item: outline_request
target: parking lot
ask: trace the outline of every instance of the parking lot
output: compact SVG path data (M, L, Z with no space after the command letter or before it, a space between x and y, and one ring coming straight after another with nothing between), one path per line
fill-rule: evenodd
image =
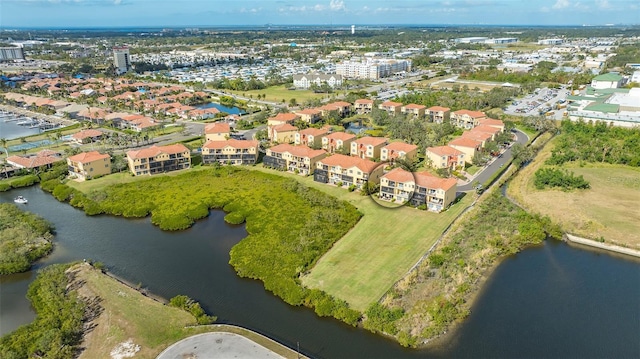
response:
M545 115L557 119L561 119L566 109L566 99L570 92L569 90L563 88L561 89L555 89L544 88L538 89L533 93L523 98L514 100L505 110L506 114L522 116L534 116Z

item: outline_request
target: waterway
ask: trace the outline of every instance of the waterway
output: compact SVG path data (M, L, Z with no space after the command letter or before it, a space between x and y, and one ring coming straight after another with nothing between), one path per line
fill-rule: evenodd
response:
M197 108L202 109L211 108L215 108L222 112L224 112L228 114L244 114L245 112L239 108L237 107L228 107L220 104L218 103L212 102L207 104L196 106Z
M130 220L109 216L88 217L81 211L59 202L36 187L0 193L0 201L7 202L19 194L30 199L25 208L50 220L56 227L55 249L52 254L36 265L36 269L48 264L88 259L104 262L111 272L166 298L185 293L201 302L204 308L225 323L240 325L257 331L294 348L298 341L304 354L321 358L459 358L504 357L535 358L600 357L631 358L640 357L640 261L629 257L611 255L602 251L576 248L551 240L543 245L528 249L505 260L486 283L470 315L460 328L436 347L423 350L404 349L394 342L361 329L350 327L330 318L319 318L309 309L289 306L265 290L260 282L237 277L228 263L230 248L247 234L244 227L224 224L222 211L214 211L189 230L178 232L162 232L147 219ZM35 277L33 272L0 278L0 333L4 334L33 319L33 312L24 297L28 283Z
M0 120L0 138L4 138L8 140L30 135L37 134L41 131L37 128L29 128L29 126L23 126L17 125L15 121L13 122L6 122L4 121L6 117L2 117Z

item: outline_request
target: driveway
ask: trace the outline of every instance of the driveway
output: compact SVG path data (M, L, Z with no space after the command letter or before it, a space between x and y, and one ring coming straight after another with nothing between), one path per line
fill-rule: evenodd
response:
M501 157L496 158L475 177L472 181L465 185L458 186L458 191L463 192L473 190L473 183L476 181L480 183L484 183L487 180L497 171L501 169L505 164L511 160L512 156L512 149L510 145L506 150ZM523 131L516 130L516 142L521 144L526 145L529 139L527 135Z

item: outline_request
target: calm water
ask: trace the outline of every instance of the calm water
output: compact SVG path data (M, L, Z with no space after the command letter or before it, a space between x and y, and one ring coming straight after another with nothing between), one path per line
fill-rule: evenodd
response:
M418 351L404 349L393 342L359 329L348 327L333 319L319 318L309 309L292 307L265 291L260 282L238 278L228 263L230 248L246 235L244 227L225 225L222 212L216 211L189 230L175 233L163 232L150 224L148 219L129 220L107 216L89 217L36 188L0 193L0 201L11 201L18 193L29 198L28 209L52 221L57 231L55 251L37 266L88 258L106 263L111 271L134 283L140 283L154 293L168 298L178 294L186 294L200 301L206 310L218 316L221 321L251 328L293 347L299 342L302 351L314 357L335 358L480 358L484 357L627 358L640 357L640 263L629 258L570 247L564 243L551 241L542 246L527 250L504 261L487 283L471 315L461 328L445 343L436 348ZM0 333L7 333L34 317L24 296L28 284L35 276L31 273L0 278Z
M0 117L0 138L4 138L8 140L30 135L36 134L41 131L37 128L32 129L27 126L21 126L16 124L16 122L4 122L6 117Z
M228 107L217 103L211 102L211 103L203 105L197 106L195 107L202 109L211 108L215 108L222 112L224 112L228 114L244 114L244 111L237 107Z

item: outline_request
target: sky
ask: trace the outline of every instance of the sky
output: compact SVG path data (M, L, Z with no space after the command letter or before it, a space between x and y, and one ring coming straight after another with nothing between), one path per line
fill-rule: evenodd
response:
M279 25L416 24L525 25L573 25L640 24L640 0L0 0L0 28L23 27L155 27L254 25L274 24Z

